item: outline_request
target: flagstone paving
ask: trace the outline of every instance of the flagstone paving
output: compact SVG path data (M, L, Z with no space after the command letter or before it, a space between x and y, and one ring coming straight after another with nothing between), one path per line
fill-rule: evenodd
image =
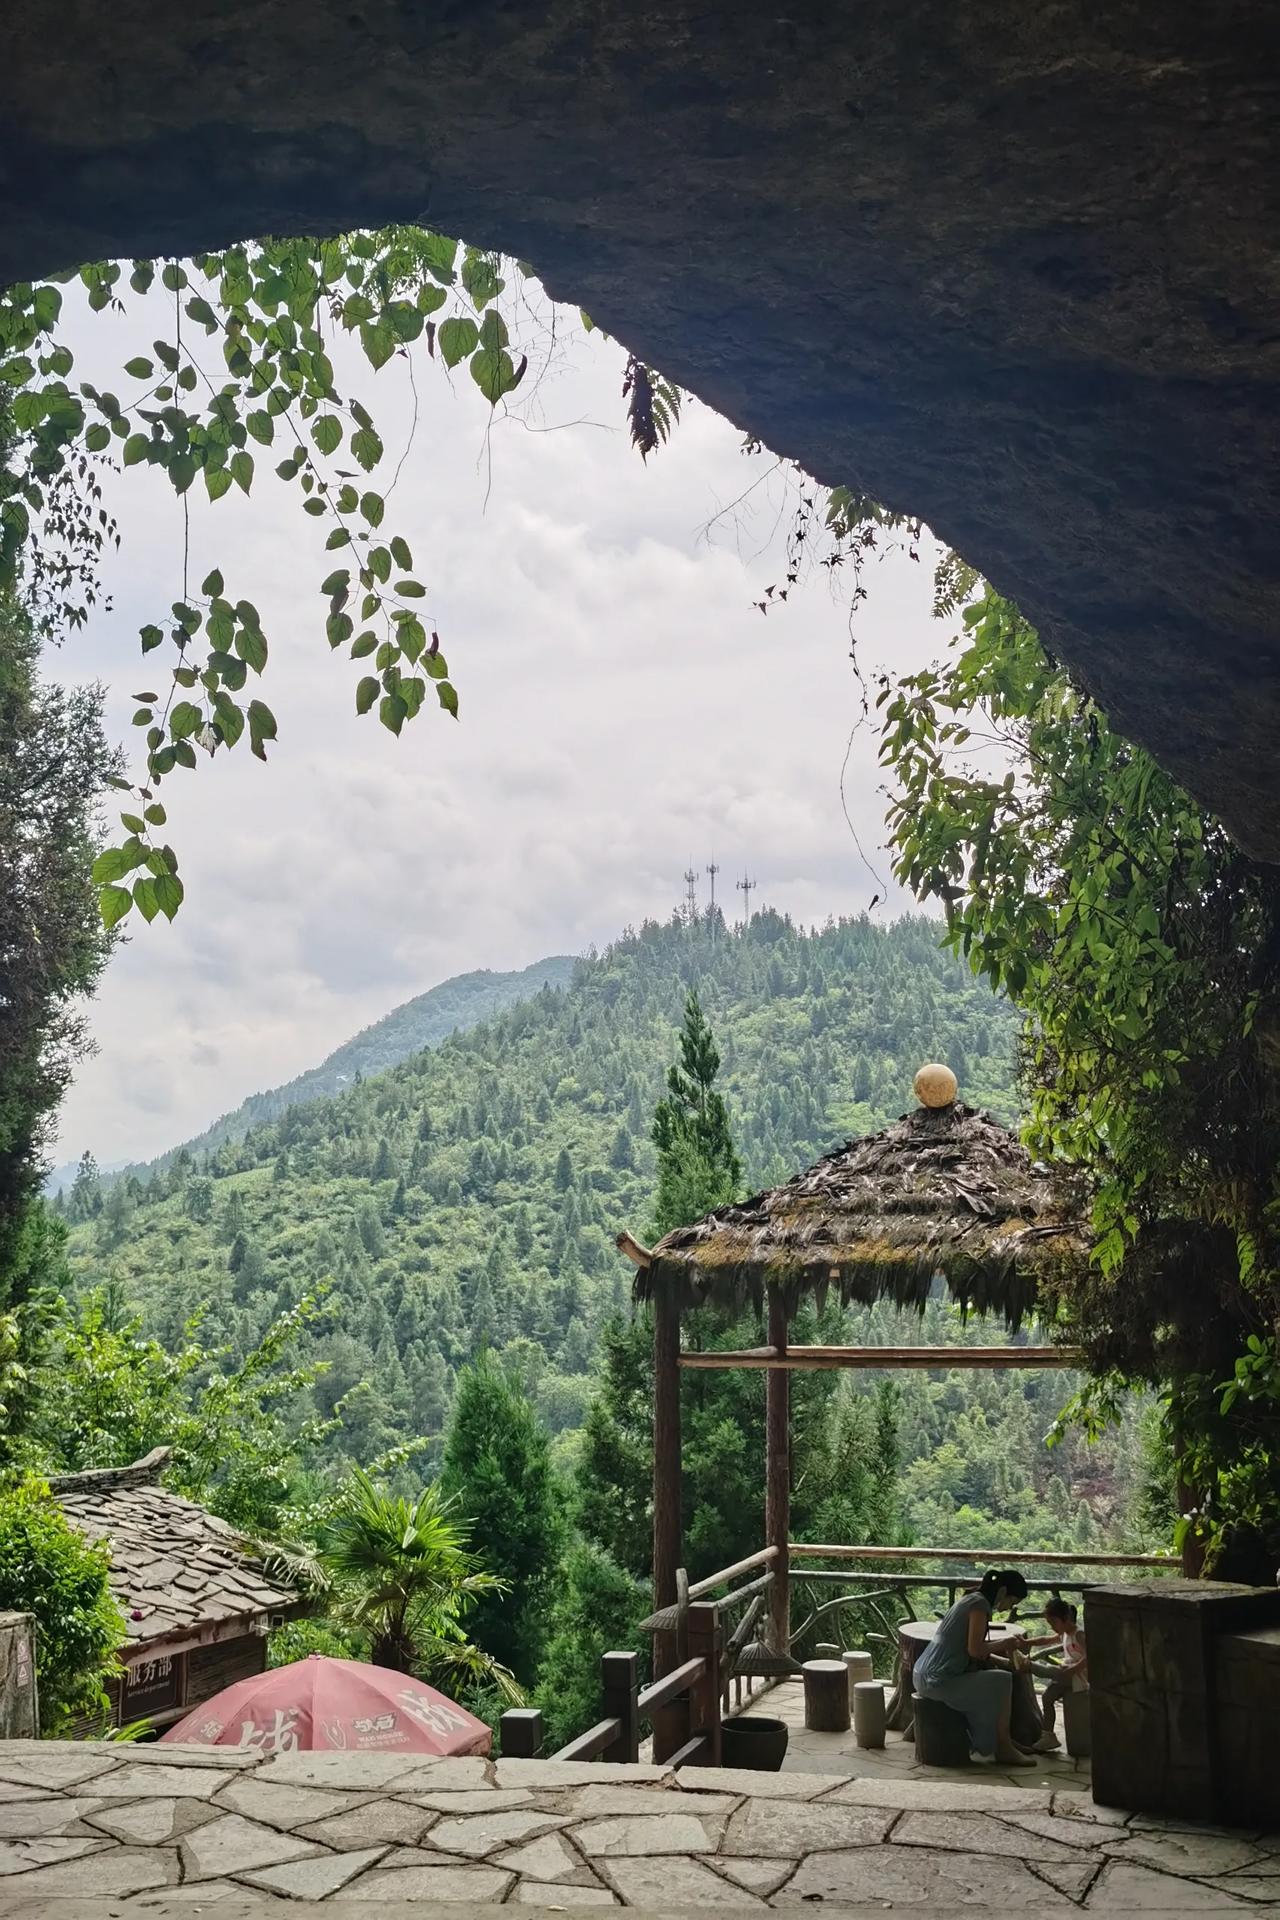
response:
M1075 1761L1063 1750L1041 1757L1035 1771L1003 1771L994 1763L977 1762L963 1769L923 1768L917 1760L914 1743L891 1731L881 1749L858 1748L853 1728L837 1734L806 1729L803 1686L799 1679L777 1681L751 1699L748 1709L783 1720L790 1732L785 1767L786 1772L817 1772L891 1784L905 1778L933 1783L968 1783L978 1781L990 1786L1035 1791L1048 1787L1058 1793L1087 1795L1091 1786L1089 1760Z
M664 1914L705 1907L744 1913L819 1904L834 1908L921 1907L940 1917L979 1905L1033 1915L1220 1912L1280 1914L1280 1834L1161 1821L1095 1806L1078 1785L1064 1790L1047 1767L1012 1781L876 1768L859 1776L798 1770L774 1774L472 1759L438 1763L381 1753L210 1756L209 1750L91 1745L0 1743L0 1920L126 1920L129 1913L267 1915L286 1903L332 1907L336 1920L511 1903L556 1915L578 1907L621 1906Z

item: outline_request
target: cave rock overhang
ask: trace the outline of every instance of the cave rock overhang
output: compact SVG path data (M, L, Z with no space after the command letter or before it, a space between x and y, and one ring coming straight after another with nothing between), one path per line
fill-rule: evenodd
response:
M1261 859L1280 859L1280 659L1277 424L1280 383L1280 75L1273 13L1244 4L1086 7L872 0L849 6L702 5L610 0L414 5L405 0L198 0L180 9L141 0L93 10L34 0L10 19L0 87L0 280L117 254L185 253L247 235L414 219L517 254L647 359L822 480L851 483L924 519L1018 602L1129 735L1144 744Z

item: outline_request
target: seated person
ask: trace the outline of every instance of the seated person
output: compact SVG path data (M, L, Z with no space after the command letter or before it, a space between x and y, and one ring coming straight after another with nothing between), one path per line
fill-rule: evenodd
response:
M1042 1696L1041 1713L1046 1745L1059 1746L1055 1725L1057 1704L1067 1693L1088 1689L1088 1671L1084 1631L1078 1624L1078 1611L1074 1604L1053 1596L1045 1604L1042 1614L1051 1632L1028 1642L1030 1648L1060 1646L1060 1659L1057 1663L1033 1662L1031 1671L1048 1681Z
M988 1645L988 1631L994 1612L1012 1608L1027 1595L1026 1583L1016 1569L987 1571L979 1588L957 1600L940 1622L931 1641L916 1658L912 1672L913 1691L921 1697L936 1699L965 1716L971 1751L993 1756L1004 1766L1034 1766L1034 1759L1016 1744L1010 1731L1014 1676L1007 1666L998 1664Z

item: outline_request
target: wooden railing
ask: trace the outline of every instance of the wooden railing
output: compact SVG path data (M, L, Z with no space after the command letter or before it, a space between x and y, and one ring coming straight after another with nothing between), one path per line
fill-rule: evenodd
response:
M638 1687L639 1656L633 1652L608 1652L601 1659L602 1720L547 1757L554 1761L637 1762L643 1724L652 1727L654 1759L672 1766L720 1764L723 1649L719 1608L715 1603L693 1603L688 1609L686 1635L690 1656L642 1690ZM542 1716L537 1710L513 1709L501 1716L500 1749L505 1757L539 1757L543 1747Z
M967 1567L1014 1566L1023 1564L1147 1568L1178 1572L1181 1563L1172 1556L1101 1554L1072 1550L1057 1552L997 1549L980 1556L972 1550L932 1547L860 1546L791 1542L788 1548L790 1559L831 1558L865 1562L932 1561L963 1562Z
M600 1668L601 1720L547 1757L553 1761L635 1762L639 1756L643 1727L651 1727L653 1760L671 1766L720 1764L721 1720L732 1685L742 1688L733 1663L777 1576L778 1547L768 1547L688 1586L674 1638L679 1663L643 1689L639 1686L640 1657L635 1651L604 1653ZM799 1583L836 1584L852 1590L816 1607L796 1635L798 1641L821 1617L845 1607L865 1607L889 1629L877 1603L892 1596L909 1610L911 1592L946 1590L949 1604L961 1588L975 1585L988 1565L1180 1571L1177 1559L1146 1555L997 1550L979 1556L967 1549L862 1546L793 1542L789 1544L787 1576ZM536 1709L512 1709L501 1716L500 1751L506 1757L544 1757L543 1715ZM1028 1580L1029 1592L1082 1593L1090 1583L1079 1578ZM868 1574L806 1565L818 1558L874 1566ZM723 1620L745 1604L746 1610L726 1643ZM921 1572L889 1572L885 1567L919 1563ZM759 1568L765 1571L733 1589L732 1581ZM723 1588L731 1588L712 1602L704 1597Z
M903 1621L925 1612L953 1604L959 1592L977 1585L986 1566L1025 1566L1029 1604L1039 1597L1083 1595L1097 1581L1079 1577L1085 1569L1137 1569L1178 1574L1181 1562L1172 1557L1063 1551L995 1550L981 1557L966 1549L927 1547L852 1547L819 1543L790 1543L790 1579L799 1589L839 1589L831 1598L814 1602L793 1631L793 1647L806 1642L821 1620L830 1620L837 1630L851 1613L855 1631L863 1631L872 1644L895 1644L897 1621L881 1602L899 1605ZM826 1558L852 1563L844 1568L816 1567L807 1562ZM912 1565L917 1562L919 1571L890 1571ZM1064 1573L1049 1574L1053 1567L1063 1567Z

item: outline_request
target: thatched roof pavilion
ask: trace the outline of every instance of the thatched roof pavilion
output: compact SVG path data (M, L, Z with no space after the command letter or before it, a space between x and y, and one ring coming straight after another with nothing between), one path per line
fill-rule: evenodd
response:
M649 1301L670 1288L680 1306L710 1304L732 1309L760 1308L770 1287L779 1289L790 1314L804 1295L822 1297L834 1286L842 1301L868 1305L882 1299L922 1310L938 1277L963 1310L1002 1315L1012 1331L1034 1314L1039 1286L1056 1271L1087 1259L1089 1241L1080 1196L1067 1191L998 1120L957 1100L942 1108L919 1107L879 1134L850 1142L775 1189L718 1209L691 1226L676 1229L661 1239L636 1277L636 1296Z
M766 1550L771 1566L771 1636L777 1656L785 1656L789 1637L788 1556L790 1505L789 1371L796 1368L1064 1366L1079 1363L1079 1354L1062 1347L849 1348L791 1346L787 1329L799 1300L837 1289L842 1301L869 1304L882 1299L922 1311L939 1278L961 1310L1001 1315L1012 1332L1034 1315L1041 1289L1059 1273L1087 1262L1090 1242L1085 1199L1033 1160L1015 1136L992 1116L959 1102L953 1073L937 1066L920 1069L915 1085L922 1105L879 1134L847 1144L776 1189L715 1210L700 1221L667 1234L651 1251L623 1233L617 1242L638 1267L635 1293L654 1307L654 1600L660 1610L675 1603L681 1562L680 1369L747 1367L766 1371ZM741 1352L681 1353L681 1311L700 1304L767 1309L767 1345ZM673 1656L658 1644L659 1669Z

